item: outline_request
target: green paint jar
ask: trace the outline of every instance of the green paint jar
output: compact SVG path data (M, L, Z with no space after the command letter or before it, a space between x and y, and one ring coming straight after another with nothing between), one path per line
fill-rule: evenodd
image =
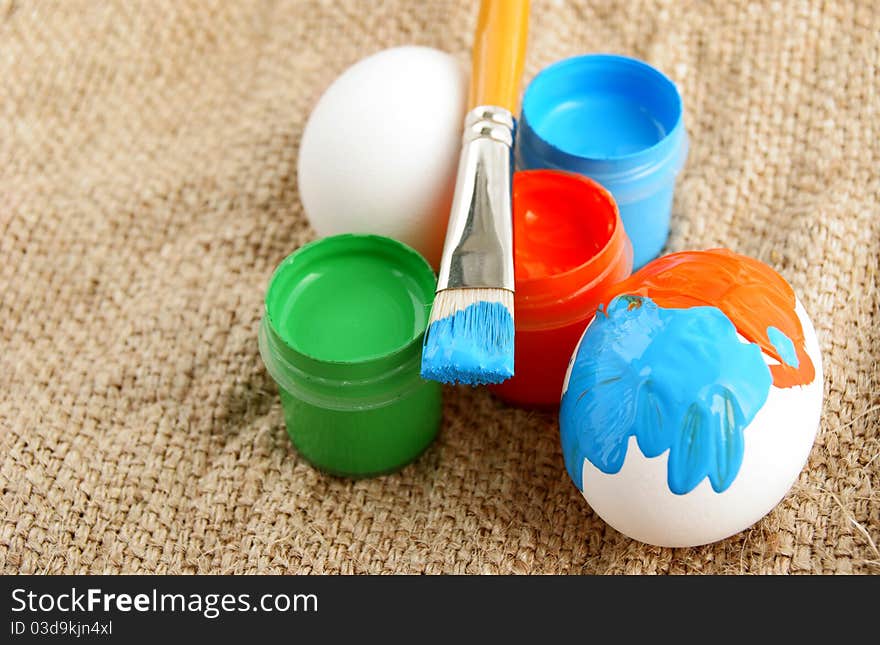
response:
M269 283L259 335L260 352L268 371L278 385L288 434L301 455L318 468L337 475L361 477L385 473L401 468L419 456L437 435L442 413L441 386L419 376L422 344L437 281L429 264L415 251L400 242L376 235L348 235L329 237L307 244L286 258L275 271Z

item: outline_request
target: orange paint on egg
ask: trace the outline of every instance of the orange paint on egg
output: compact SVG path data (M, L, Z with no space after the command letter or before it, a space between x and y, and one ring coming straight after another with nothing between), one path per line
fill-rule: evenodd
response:
M811 383L815 377L815 368L806 351L803 329L795 310L795 295L790 285L770 267L754 259L723 249L714 249L706 251L688 251L667 255L653 261L625 280L611 286L602 299L606 307L615 296L623 294L647 296L660 307L680 309L701 306L716 306L731 320L741 335L760 346L763 352L780 363L769 366L774 385L782 388ZM769 327L775 327L793 343L797 359L795 367L786 363L768 335Z

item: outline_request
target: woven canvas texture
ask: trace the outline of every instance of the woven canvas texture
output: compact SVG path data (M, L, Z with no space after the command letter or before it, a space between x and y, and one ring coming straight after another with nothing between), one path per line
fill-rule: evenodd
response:
M439 47L467 62L478 3L469 0L244 2L206 1L36 2L0 0L0 568L5 572L252 573L880 573L880 413L878 256L880 252L880 15L873 2L598 0L533 2L526 80L557 58L603 50L641 57L668 73L682 90L692 150L677 187L669 250L725 246L767 262L791 282L815 322L824 354L825 400L821 428L808 464L784 501L759 524L721 543L693 549L654 548L626 539L594 515L564 472L555 415L509 408L481 389L446 388L443 426L437 441L418 461L392 476L354 482L323 475L302 461L286 436L276 388L261 363L256 340L266 283L281 259L314 236L303 215L295 181L298 146L309 111L334 78L361 56L406 43Z

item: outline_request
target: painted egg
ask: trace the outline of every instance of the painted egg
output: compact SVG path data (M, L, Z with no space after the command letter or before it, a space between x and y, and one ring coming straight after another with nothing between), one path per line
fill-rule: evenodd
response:
M806 462L818 429L822 403L821 355L813 325L788 283L764 263L721 249L670 254L656 260L614 287L574 351L566 376L560 410L560 436L567 471L594 511L614 528L632 538L655 545L675 547L694 546L716 541L744 530L768 513L787 493Z
M436 269L439 264L453 192L466 105L467 75L464 66L454 57L437 49L409 46L384 50L356 63L333 82L318 101L304 129L298 160L298 183L305 214L319 237L344 233L374 233L398 239L419 251Z

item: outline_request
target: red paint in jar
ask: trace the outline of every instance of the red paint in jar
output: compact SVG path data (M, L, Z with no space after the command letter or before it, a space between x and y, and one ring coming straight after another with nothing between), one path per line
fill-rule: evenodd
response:
M625 233L616 203L610 193L597 183L581 175L552 170L528 170L515 173L513 183L514 251L515 277L515 376L502 384L491 386L491 391L509 403L533 407L558 406L565 373L571 355L583 331L593 317L605 289L631 275L633 253L631 244Z

